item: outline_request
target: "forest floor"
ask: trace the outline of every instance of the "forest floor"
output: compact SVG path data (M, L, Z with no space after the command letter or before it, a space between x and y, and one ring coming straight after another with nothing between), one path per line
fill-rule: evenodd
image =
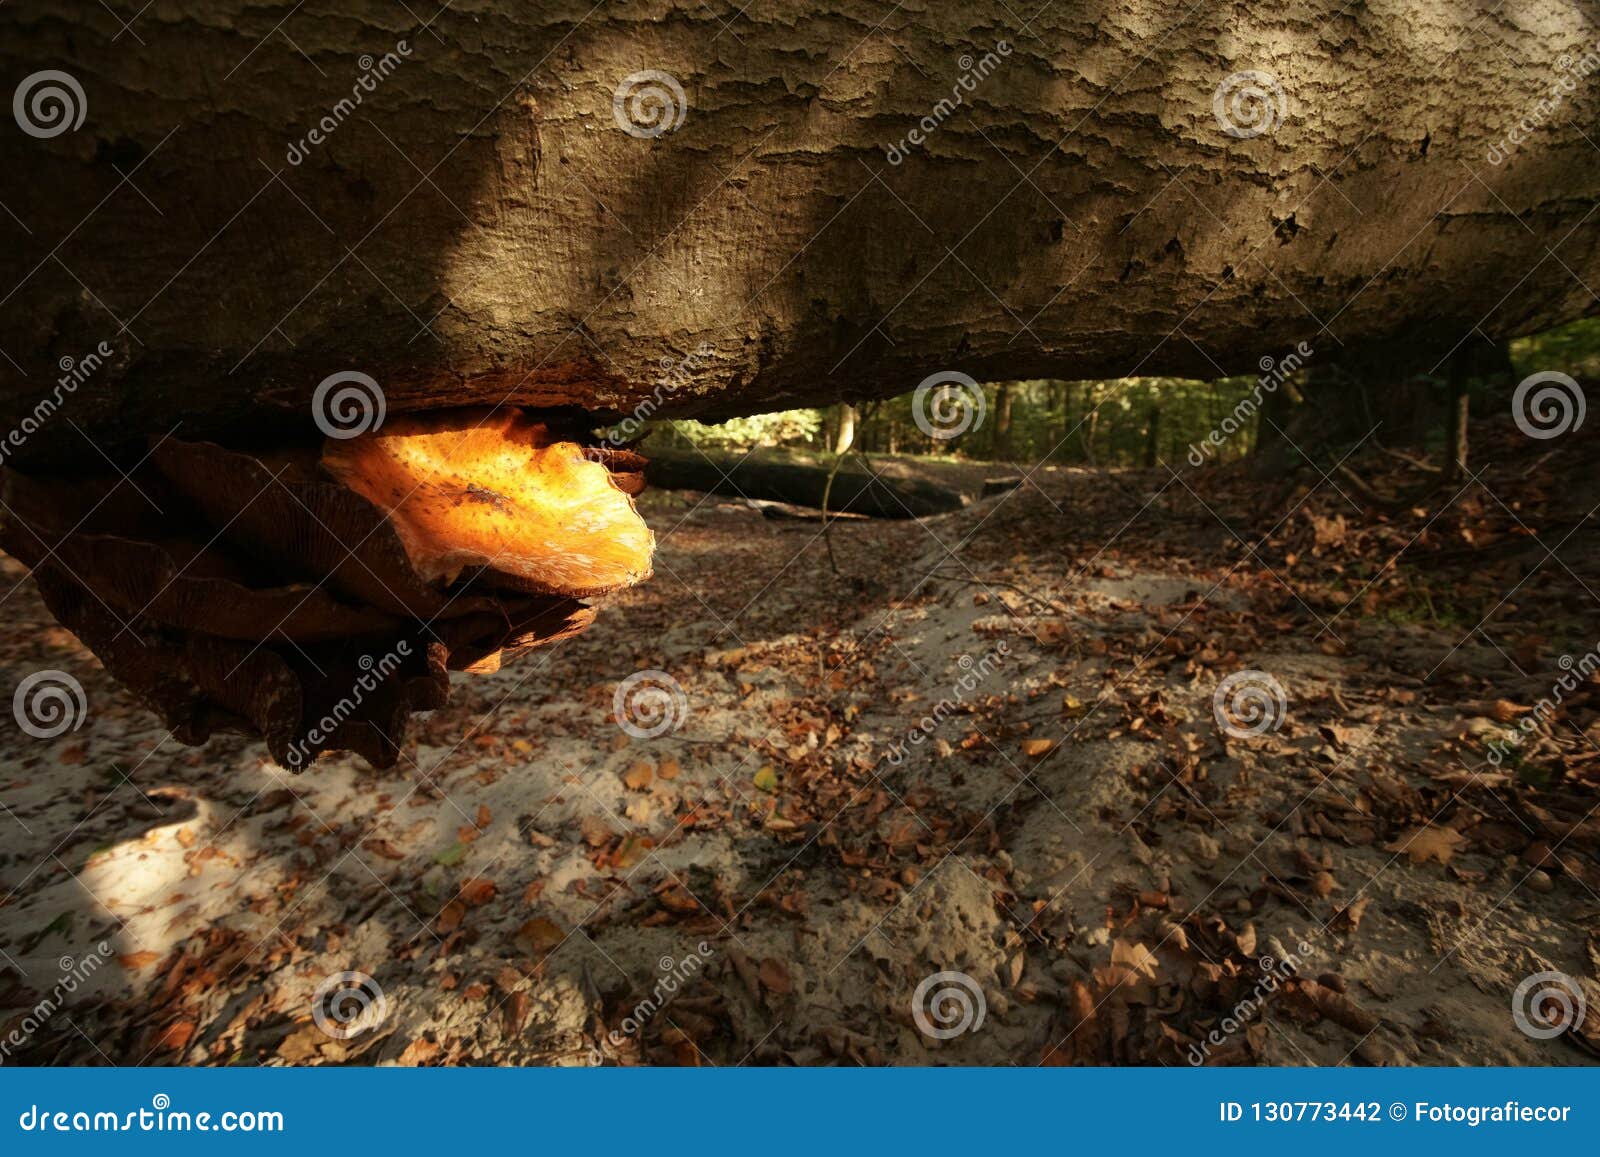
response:
M182 749L47 614L18 565L5 559L4 686L49 667L79 678L89 706L82 729L40 741L7 726L0 743L0 1060L23 1063L910 1064L1578 1064L1600 1057L1600 682L1579 683L1600 644L1600 486L1595 429L1534 443L1498 419L1475 430L1475 476L1386 515L1362 507L1342 474L1257 482L1237 468L1105 472L1046 466L1015 491L924 522L837 522L769 520L736 500L656 493L642 505L660 540L655 579L608 602L591 632L488 676L456 677L452 704L418 721L399 767L378 773L345 756L289 776L242 738ZM1540 1031L1550 1002L1513 1012L1519 983L1555 971L1591 1011L1571 1032ZM618 683L643 670L677 728L643 739L618 726ZM1398 489L1428 476L1367 446L1355 458L1373 485ZM1571 672L1559 706L1519 743L1517 724Z

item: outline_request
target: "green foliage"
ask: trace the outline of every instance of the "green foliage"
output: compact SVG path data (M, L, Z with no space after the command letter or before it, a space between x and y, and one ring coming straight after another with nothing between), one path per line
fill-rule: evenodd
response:
M653 439L659 443L673 443L741 449L762 446L810 444L822 429L822 416L817 410L791 410L734 419L715 425L688 420L650 424Z
M1516 340L1510 343L1511 357L1519 377L1543 370L1559 370L1579 378L1600 378L1600 318L1589 318L1577 321L1537 335Z
M1207 381L1171 378L1137 378L1091 381L1030 380L985 385L983 418L955 439L935 439L918 428L912 393L858 406L855 448L866 452L1014 463L1022 469L1044 460L1060 465L1136 466L1158 463L1230 463L1247 457L1255 450L1262 406L1299 398L1306 370L1300 369L1280 382L1248 375ZM690 421L648 423L655 444L691 444L739 449L782 445L826 454L836 443L843 406L821 410L795 410L738 419L712 426ZM1584 320L1511 343L1510 352L1518 377L1543 369L1558 369L1581 378L1600 378L1600 318ZM1318 367L1320 389L1337 392L1346 376L1352 389L1379 389L1333 363ZM1444 452L1445 427L1413 433L1434 457ZM1498 379L1467 382L1472 394L1510 387ZM1451 383L1442 372L1426 380L1443 395Z
M1253 378L1231 378L1210 382L1169 378L1137 378L1080 382L1037 380L985 386L984 420L957 438L938 441L921 432L914 419L912 394L882 402L862 424L857 444L869 452L953 455L970 459L1008 461L1024 466L1046 459L1059 464L1139 465L1152 459L1177 463L1227 419L1256 386ZM1252 409L1208 457L1212 461L1232 461L1247 455L1254 444L1256 420ZM1010 393L1010 428L1005 429L1001 419L1000 390Z

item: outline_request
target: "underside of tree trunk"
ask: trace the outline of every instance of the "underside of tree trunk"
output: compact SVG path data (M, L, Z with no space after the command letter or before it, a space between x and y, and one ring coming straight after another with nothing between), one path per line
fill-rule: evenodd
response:
M311 422L313 392L329 375L358 371L375 380L389 411L495 403L711 417L905 392L933 371L958 370L982 379L1244 372L1304 339L1321 354L1397 339L1440 361L1471 332L1496 340L1594 312L1600 275L1600 164L1595 164L1594 5L1570 1L1284 5L1055 2L1030 17L997 0L914 9L853 0L697 5L459 0L431 16L385 0L302 6L252 0L70 6L15 0L0 7L0 58L17 93L43 69L66 73L81 90L81 125L54 134L0 131L0 423L27 426L7 457L61 463L174 429L188 438ZM667 106L630 103L642 84Z

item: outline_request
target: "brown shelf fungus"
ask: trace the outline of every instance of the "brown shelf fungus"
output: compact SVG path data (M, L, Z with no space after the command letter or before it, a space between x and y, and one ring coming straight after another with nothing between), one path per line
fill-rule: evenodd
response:
M115 678L158 712L180 741L198 745L220 730L260 735L278 763L298 771L325 752L352 750L381 768L397 762L410 714L446 703L450 671L488 672L525 651L572 636L591 624L595 611L581 601L649 578L654 542L632 499L642 487L643 458L629 452L585 445L582 437L514 410L473 409L401 416L357 438L307 446L240 449L167 437L130 474L56 477L1 470L0 546L29 566L52 613L96 654Z

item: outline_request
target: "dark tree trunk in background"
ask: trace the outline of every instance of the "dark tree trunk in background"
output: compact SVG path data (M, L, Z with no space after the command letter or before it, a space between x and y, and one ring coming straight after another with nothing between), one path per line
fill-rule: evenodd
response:
M1405 342L1341 351L1334 357L1315 361L1265 400L1257 447L1260 473L1279 473L1301 453L1316 455L1369 438L1379 444L1400 445L1446 441L1442 456L1447 473L1457 470L1457 453L1464 471L1467 436L1465 418L1475 397L1503 400L1516 382L1506 343L1472 334L1438 364Z
M46 422L21 453L74 463L86 450L72 423L109 445L182 424L188 434L305 421L314 387L330 374L358 369L379 381L391 411L472 403L578 407L613 417L647 402L669 416L724 416L908 391L932 371L959 370L982 380L1244 372L1306 338L1322 353L1403 338L1430 368L1475 330L1499 340L1591 313L1600 272L1600 182L1586 93L1491 164L1485 159L1557 75L1557 61L1593 47L1592 3L1550 0L1495 6L1423 0L1400 6L1056 2L1023 19L999 0L913 11L866 0L594 6L587 0L486 0L419 18L391 0L305 6L255 0L186 0L145 9L14 0L0 7L0 55L9 84L45 69L66 71L86 93L82 127L46 139L0 132L0 423L15 424L57 381L61 360L112 351L70 398L72 422ZM630 75L668 72L684 93L657 139L619 127L613 99ZM1213 100L1230 75L1250 69L1276 77L1260 135L1229 135ZM897 145L956 84L960 58L988 53L995 67L925 143ZM388 53L399 63L367 92L357 84Z
M1002 384L996 387L995 405L994 454L996 458L1009 460L1012 455L1012 433L1013 419L1012 415L1013 387L1009 384Z
M1084 398L1087 411L1080 427L1082 452L1084 460L1090 466L1096 465L1096 447L1095 443L1099 420L1099 400L1100 390L1098 386L1092 383L1084 383Z
M1146 442L1144 450L1144 464L1147 468L1155 466L1158 460L1161 431L1161 422L1162 412L1160 406L1153 406L1149 413L1146 432Z
M1293 465L1294 458L1293 449L1285 431L1292 423L1295 398L1289 390L1280 385L1277 389L1263 395L1256 417L1256 432L1253 453L1253 473L1261 477L1269 477L1281 474Z
M1470 399L1467 381L1463 374L1453 372L1450 383L1451 396L1448 411L1447 439L1446 448L1447 460L1445 474L1447 482L1458 482L1466 473L1468 467Z

